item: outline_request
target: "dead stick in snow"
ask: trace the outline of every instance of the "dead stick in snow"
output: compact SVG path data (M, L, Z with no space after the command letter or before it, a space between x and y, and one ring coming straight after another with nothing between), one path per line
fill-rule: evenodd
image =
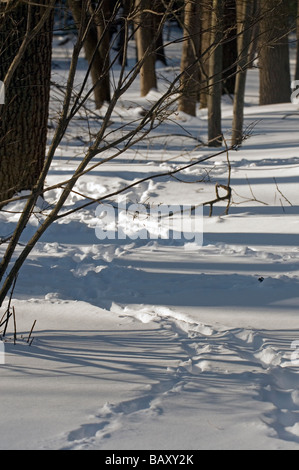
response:
M29 343L32 333L36 323L36 320L35 320L30 331L27 341L27 343Z
M16 320L15 309L13 305L13 313L14 329L14 345L16 342L16 338L17 334L16 329Z

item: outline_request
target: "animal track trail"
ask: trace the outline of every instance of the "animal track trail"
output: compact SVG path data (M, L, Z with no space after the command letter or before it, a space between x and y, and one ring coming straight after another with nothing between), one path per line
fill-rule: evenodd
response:
M240 355L250 360L258 366L262 372L259 382L259 389L258 400L269 403L273 408L269 411L264 413L262 420L266 423L270 431L272 430L273 436L288 441L299 443L299 373L298 366L294 365L290 359L290 350L286 349L284 345L268 332L264 337L254 332L250 335L249 348L243 348ZM236 333L236 337L240 339L246 339L241 335Z
M126 401L115 404L106 403L102 409L94 416L92 417L93 423L86 423L68 433L67 439L69 443L66 447L65 445L62 450L68 450L85 449L97 447L100 448L104 440L110 438L112 434L122 430L130 428L131 425L139 422L141 423L148 419L153 419L163 413L163 405L162 400L165 395L175 389L173 379L166 382L158 384L153 386L149 394Z
M261 390L260 395L260 400L267 401L272 404L272 409L264 414L264 420L278 438L288 441L299 443L299 375L298 366L293 368L290 363L288 368L285 363L281 366L277 366L273 368L267 378L267 382Z
M269 429L269 435L284 440L299 443L299 368L294 366L287 358L289 352L282 343L277 340L274 333L265 331L265 337L253 330L240 328L220 331L213 330L205 325L197 325L170 319L167 326L177 333L178 339L188 356L186 360L181 362L178 371L183 376L184 386L197 375L216 372L225 375L225 380L235 381L238 374L243 377L244 385L245 371L248 381L248 385L254 392L253 399L269 404L272 409L260 417Z
M165 365L156 377L157 381L145 391L131 399L115 403L107 403L84 424L68 433L65 449L81 449L104 448L108 438L117 438L117 433L138 429L149 420L156 420L165 413L169 400L180 395L180 399L184 399L184 393L191 389L200 392L202 398L211 397L214 392L217 397L217 388L213 388L214 377L229 393L246 394L246 399L250 401L254 400L267 405L260 418L262 423L268 427L269 436L299 443L299 376L298 369L288 367L286 351L281 349L281 344L271 331L262 332L244 328L212 328L208 325L192 322L181 316L164 309L163 311L147 312L150 318L153 314L159 326L157 333L171 338L172 348L177 352L176 361ZM135 313L134 320L142 321Z
M104 441L109 438L116 432L128 429L136 424L140 424L149 419L154 419L163 413L163 401L168 394L181 393L180 378L177 374L170 372L172 368L167 368L165 374L165 379L151 386L149 392L140 396L136 396L135 398L114 404L112 403L107 403L100 409L98 413L91 417L92 423L86 423L68 433L67 438L68 444L61 450L70 450L95 448L100 448Z

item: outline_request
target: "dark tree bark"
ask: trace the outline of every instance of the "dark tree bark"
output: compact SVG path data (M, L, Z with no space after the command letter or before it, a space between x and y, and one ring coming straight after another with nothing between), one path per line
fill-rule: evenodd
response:
M135 6L138 13L136 16L135 23L136 33L135 33L137 49L137 55L139 61L143 60L143 64L140 71L140 88L141 96L145 96L153 89L157 89L157 80L155 68L156 56L156 41L153 41L155 32L153 13L152 15L148 10L152 10L153 6L151 0L135 0Z
M158 61L162 62L165 66L167 65L167 61L165 53L163 37L163 31L160 31L157 38L156 45L156 61Z
M208 145L211 147L218 147L222 145L223 135L222 137L221 108L222 86L222 65L223 49L222 45L223 33L223 4L222 0L213 0L213 7L211 25L211 44L213 48L209 62L209 85L208 108Z
M53 27L53 14L51 13L36 36L28 44L5 90L5 104L0 106L0 201L4 201L22 190L30 190L36 182L43 166L46 150L47 128L50 88L52 35ZM19 2L9 13L3 16L0 26L0 76L3 81L19 50L27 32L33 30L43 15L47 6L39 6L35 3L31 5L26 2ZM50 4L46 0L43 5ZM1 10L5 8L2 3Z
M250 0L237 0L237 8L238 30L238 62L236 79L234 97L232 141L232 145L241 145L243 138L244 106L247 69L250 63L249 59L251 38L252 38L253 12L254 3Z
M224 5L224 15L223 19L224 37L225 40L223 46L223 72L222 76L223 80L223 85L222 89L224 94L228 94L232 95L234 92L236 77L235 72L236 74L237 46L237 27L236 4L236 0L225 0Z
M105 31L105 22L107 22L111 14L108 0L103 0L101 10L96 14L91 10L88 12L93 16L93 20L87 32L84 44L85 55L90 67L90 72L92 81L95 104L96 109L100 109L105 102L110 102L111 97L110 90L109 65L109 52L110 44L108 27ZM88 18L86 9L87 7L86 3L81 0L68 0L69 6L73 16L75 23L79 26L83 18Z
M167 65L167 61L165 53L163 35L163 28L161 28L157 35L156 40L156 62L159 61L163 63L165 65ZM156 0L152 2L152 9L154 9L154 11L158 13L158 15L153 17L153 21L154 33L155 34L159 28L159 24L160 22L161 16L165 11L165 4L160 0Z
M200 103L200 108L207 108L208 104L208 81L209 71L210 43L210 39L211 16L213 0L205 0L201 2L201 43L200 47L201 53L201 80Z
M261 9L259 57L260 79L260 105L290 102L291 96L291 88L290 65L288 37L288 2L277 0L263 0L261 3Z
M98 72L100 75L99 80L100 90L101 88L100 95L99 100L102 100L102 103L96 107L100 108L105 102L111 102L110 83L110 42L109 27L108 23L114 14L113 9L110 4L110 0L102 0L101 4L101 8L97 10L95 17L95 21L96 25L98 41L98 56L99 60L98 67L99 67Z
M200 45L200 0L185 0L184 29L184 38L181 61L181 71L182 75L181 84L181 94L179 104L179 110L192 116L196 116L196 109L199 96L200 86L200 74L199 67Z
M118 50L119 56L118 61L120 65L127 64L127 57L126 36L126 31L128 31L128 23L129 25L128 18L129 14L132 10L134 2L134 0L122 0L122 6L121 11L122 13L119 20L119 25L118 38L116 48Z
M252 27L252 34L249 49L249 68L253 68L254 62L257 56L258 47L259 39L259 34L260 28L258 19L259 11L259 5L258 7L259 0L252 0L252 15L254 19Z

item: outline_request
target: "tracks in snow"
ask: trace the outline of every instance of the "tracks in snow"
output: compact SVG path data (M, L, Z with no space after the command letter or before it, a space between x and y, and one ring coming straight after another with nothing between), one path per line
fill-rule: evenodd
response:
M84 449L105 448L105 443L117 433L140 426L147 420L156 419L163 414L168 399L178 394L183 397L186 390L191 386L201 392L201 399L197 406L199 415L203 397L209 397L209 403L214 394L218 393L211 383L217 379L217 383L236 394L246 392L247 399L266 404L260 418L261 422L266 427L268 436L277 439L299 443L299 377L298 368L292 364L290 345L293 339L293 331L256 331L242 328L216 329L207 325L192 322L181 314L164 307L149 308L141 307L133 311L124 310L125 314L144 322L154 321L159 323L160 331L169 331L181 353L181 359L176 366L165 364L165 371L153 385L149 385L147 391L130 399L115 404L107 403L86 423L68 433L63 449Z

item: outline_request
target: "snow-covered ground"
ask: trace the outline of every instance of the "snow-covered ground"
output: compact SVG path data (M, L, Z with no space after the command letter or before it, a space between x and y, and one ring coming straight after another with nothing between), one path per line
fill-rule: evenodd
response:
M100 239L95 235L99 220L95 204L54 224L38 243L19 275L13 299L16 314L18 341L13 345L13 325L11 321L5 348L5 363L0 365L1 422L0 449L147 449L151 450L176 449L299 449L299 202L298 183L299 173L298 104L288 104L258 107L258 70L249 71L247 86L246 127L254 127L253 134L238 151L230 152L233 199L228 215L224 214L226 201L215 205L212 218L208 216L209 207L204 207L203 240L167 237L154 239L156 219L138 219L129 213L122 223L147 225L151 235L146 239ZM76 187L78 192L97 197L150 174L161 173L196 158L212 154L214 150L199 146L198 139L207 140L206 112L199 110L197 118L187 119L175 115L154 131L154 138L146 139L129 151L82 178ZM215 198L215 182L226 184L229 174L226 153L177 175L192 185L164 177L135 186L122 196L121 202L155 205L196 205ZM65 180L73 171L84 149L84 120L78 118L57 154L47 181L49 185ZM152 92L147 99L139 99L138 82L119 102L112 119L111 130L127 122L150 99L155 99L160 92ZM17 218L16 214L1 212L0 217L2 238L10 233ZM223 104L223 126L228 140L232 115L232 103L226 97ZM57 79L65 64L61 47L54 50L54 74ZM160 76L167 76L180 61L174 55L168 68L159 67ZM38 225L38 217L33 217L23 236L24 242ZM70 208L83 201L75 192L68 202ZM54 190L46 194L46 202L52 202L57 194ZM27 338L34 320L33 343L28 345ZM91 117L89 124L96 127L98 122ZM16 210L21 207L20 201L10 208Z

